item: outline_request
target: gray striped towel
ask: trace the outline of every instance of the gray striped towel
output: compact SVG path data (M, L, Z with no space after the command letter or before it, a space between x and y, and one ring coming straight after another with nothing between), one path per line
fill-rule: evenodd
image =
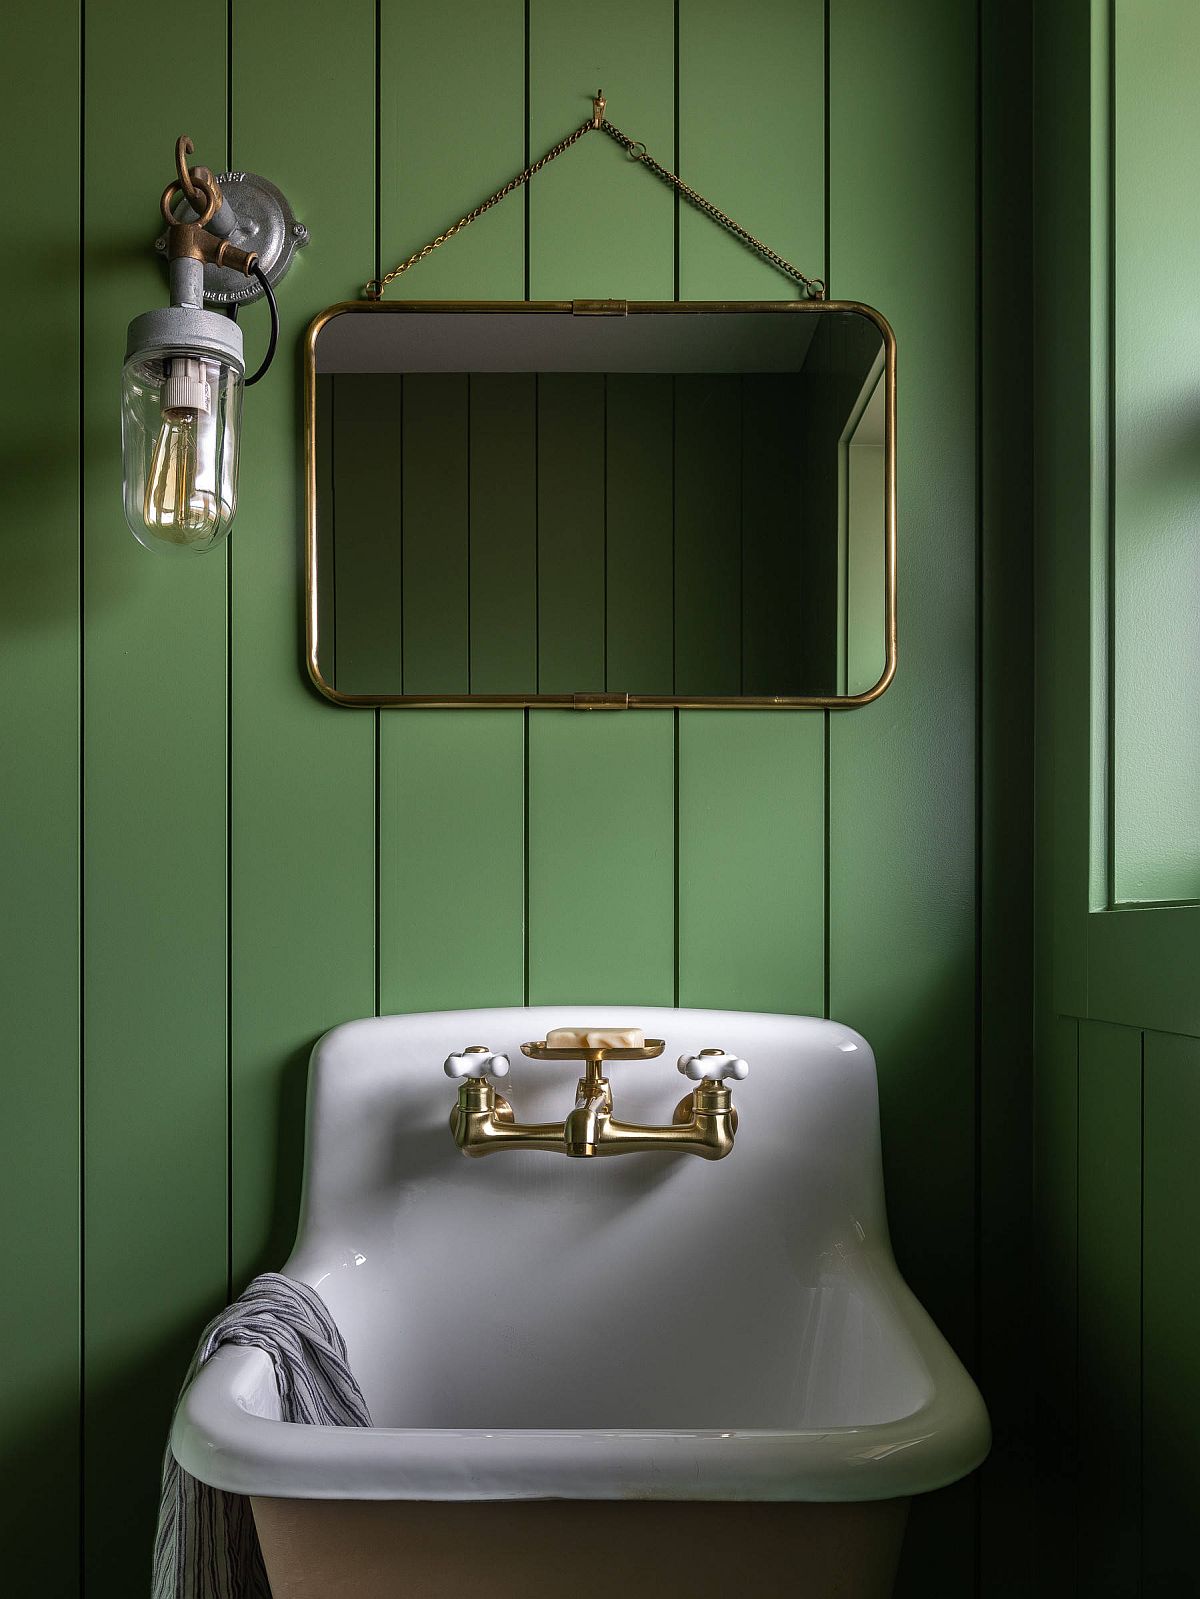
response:
M221 1312L205 1329L187 1375L185 1388L216 1349L226 1344L257 1347L267 1353L274 1365L283 1421L316 1425L371 1426L367 1404L348 1365L345 1343L325 1304L311 1287L273 1272L254 1279L235 1303ZM179 1467L168 1444L163 1465L161 1498L154 1556L152 1599L271 1599L248 1498L202 1484Z

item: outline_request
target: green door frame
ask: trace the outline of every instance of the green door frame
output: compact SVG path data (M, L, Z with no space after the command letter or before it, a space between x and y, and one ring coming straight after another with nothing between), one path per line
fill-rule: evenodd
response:
M1048 613L1039 623L1038 644L1045 688L1038 709L1049 725L1041 781L1050 806L1048 883L1052 907L1052 1009L1059 1014L1200 1036L1200 904L1117 904L1113 888L1112 554L1114 533L1112 471L1114 277L1113 268L1113 0L1067 0L1051 14L1048 26L1064 35L1062 58L1087 60L1090 93L1058 101L1063 137L1045 159L1038 213L1044 224L1038 346L1043 470L1038 509ZM1077 285L1089 285L1081 316Z

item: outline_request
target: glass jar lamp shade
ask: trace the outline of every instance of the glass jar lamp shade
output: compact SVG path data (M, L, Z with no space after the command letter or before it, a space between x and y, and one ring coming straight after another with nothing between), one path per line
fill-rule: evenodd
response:
M135 538L148 549L196 555L214 547L227 536L236 511L238 464L244 372L241 331L229 317L188 306L171 306L149 312L130 323L122 381L123 497L126 520Z

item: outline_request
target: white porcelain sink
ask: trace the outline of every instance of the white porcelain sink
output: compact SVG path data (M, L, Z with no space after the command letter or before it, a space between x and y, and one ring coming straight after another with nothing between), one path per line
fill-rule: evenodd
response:
M377 1425L367 1431L282 1424L269 1361L256 1351L223 1349L196 1378L178 1412L172 1447L187 1471L214 1485L274 1500L881 1501L934 1489L973 1470L989 1448L988 1418L974 1384L899 1275L888 1242L880 1161L875 1063L869 1045L847 1027L817 1019L711 1011L559 1004L553 1007L436 1013L365 1020L339 1027L319 1041L312 1058L304 1193L298 1241L283 1271L316 1287L336 1317ZM659 1152L575 1161L549 1152L504 1150L475 1161L457 1152L446 1124L455 1093L441 1070L447 1052L480 1042L512 1059L505 1091L521 1121L561 1120L572 1102L577 1066L525 1060L519 1045L567 1022L634 1024L667 1042L661 1059L609 1067L618 1114L633 1121L666 1122L686 1085L674 1068L676 1055L719 1044L750 1061L750 1077L732 1085L741 1120L733 1152L718 1162Z

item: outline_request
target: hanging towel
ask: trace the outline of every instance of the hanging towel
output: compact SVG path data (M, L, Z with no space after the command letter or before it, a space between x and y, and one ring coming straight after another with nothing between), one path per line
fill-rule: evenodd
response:
M311 1287L272 1272L254 1279L235 1303L224 1310L206 1327L188 1372L184 1390L214 1351L226 1343L261 1348L273 1361L283 1421L316 1425L371 1426L369 1410L347 1362L345 1343L325 1304ZM163 1464L161 1502L154 1555L152 1599L271 1599L248 1497L210 1487L189 1475L178 1465L168 1444Z

